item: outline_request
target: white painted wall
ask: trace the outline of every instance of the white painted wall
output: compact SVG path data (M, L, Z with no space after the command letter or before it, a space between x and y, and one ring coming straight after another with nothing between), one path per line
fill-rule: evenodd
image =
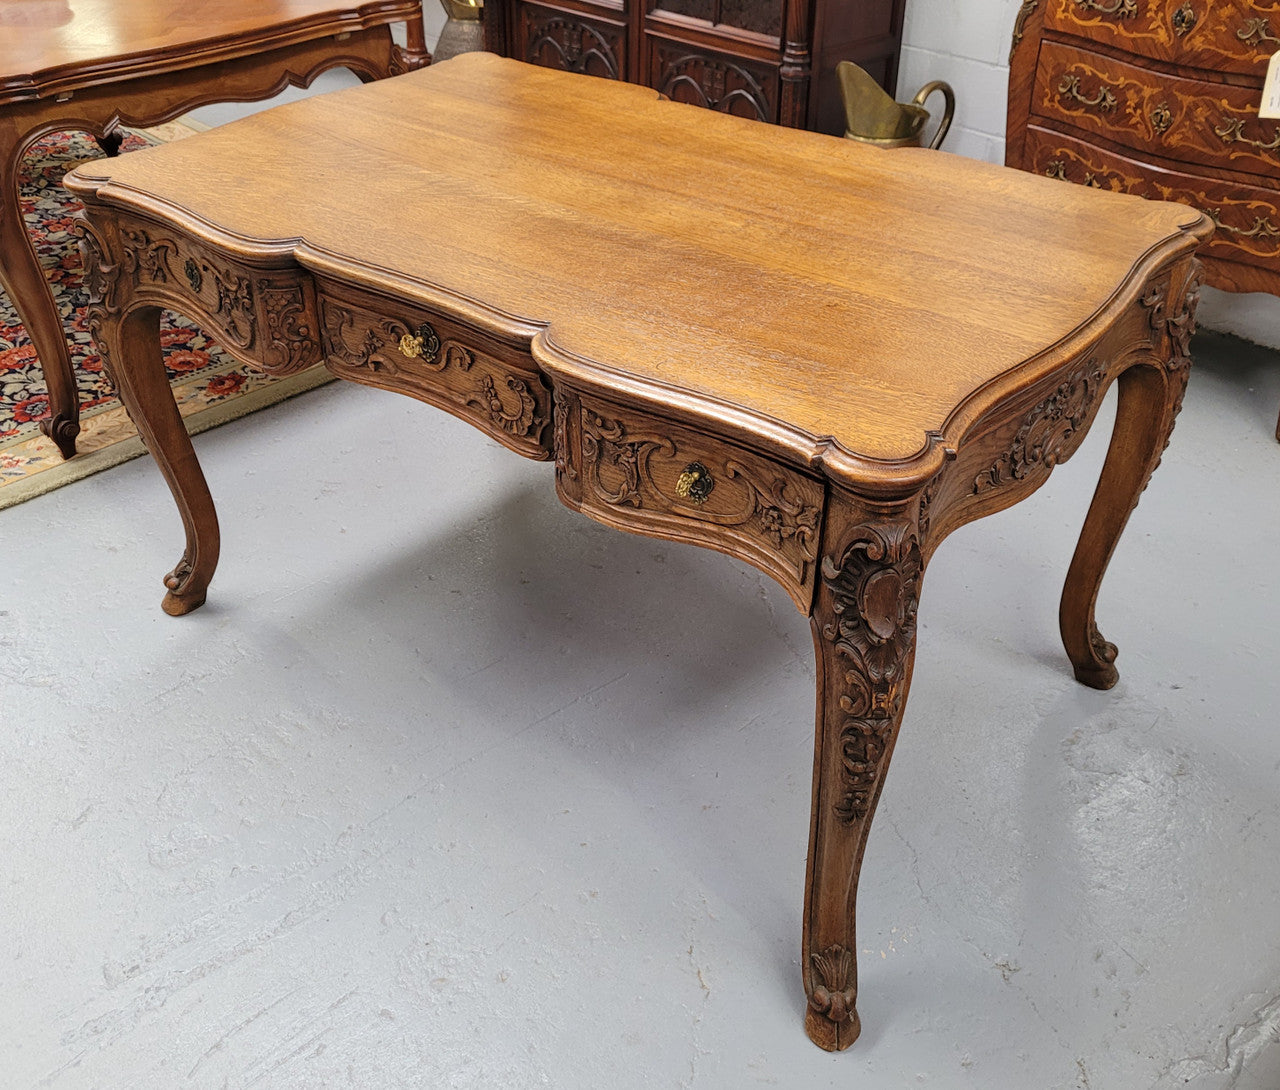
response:
M1021 0L908 0L898 91L898 98L908 100L920 86L932 79L944 79L954 86L958 102L954 124L945 146L952 152L997 163L1003 162L1008 80L1008 59L1012 29ZM1203 327L1229 332L1271 347L1280 347L1280 298L1261 294L1240 295L1204 289L1199 315ZM940 99L934 98L929 107L940 106Z

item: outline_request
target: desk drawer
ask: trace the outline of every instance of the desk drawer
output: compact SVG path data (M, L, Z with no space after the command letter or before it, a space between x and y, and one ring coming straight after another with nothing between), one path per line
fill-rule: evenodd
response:
M1244 0L1048 0L1044 26L1153 59L1210 70L1263 76L1271 53L1280 45L1280 13L1260 14L1257 4Z
M625 529L711 547L749 561L777 579L806 612L812 597L825 492L820 482L755 453L692 428L677 425L638 411L595 399L558 393L557 411L565 415L565 426L557 426L557 459L562 475L572 478L573 488L560 488L566 501L602 522Z
M1163 158L1253 173L1275 174L1280 167L1280 124L1256 117L1261 95L1260 88L1235 86L1169 76L1061 43L1045 42L1041 49L1033 94L1033 113L1051 120L1061 120L1081 129Z
M1241 185L1169 170L1154 171L1147 164L1102 150L1063 134L1032 126L1028 129L1025 151L1026 166L1031 172L1113 191L1133 193L1148 198L1183 202L1208 213L1220 226L1205 250L1206 255L1280 270L1280 193L1274 190Z
M404 393L452 412L516 452L541 460L550 457L551 393L531 364L527 369L500 357L517 355L487 341L484 336L448 318L426 310L398 306L389 314L376 300L358 301L322 293L320 303L321 330L326 366L338 376L359 383Z

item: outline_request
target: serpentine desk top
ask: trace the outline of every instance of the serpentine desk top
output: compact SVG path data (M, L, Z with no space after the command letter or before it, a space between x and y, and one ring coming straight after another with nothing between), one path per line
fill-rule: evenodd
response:
M1165 448L1186 387L1198 280L1194 251L1213 225L1191 209L1083 189L930 151L878 149L671 103L644 89L468 53L433 69L269 111L223 129L72 172L66 184L86 202L80 230L90 302L87 320L124 401L178 501L187 539L162 607L177 616L203 604L221 542L213 501L167 384L157 331L161 306L188 312L233 353L281 374L322 361L342 378L402 392L450 410L523 456L555 460L556 493L569 506L615 528L714 548L755 564L778 581L812 622L817 682L813 804L802 939L807 1034L824 1049L845 1049L858 1037L855 902L863 851L900 726L912 670L921 579L930 554L952 529L1025 498L1079 447L1110 384L1119 387L1112 444L1063 590L1059 629L1077 679L1100 689L1116 683L1115 651L1093 620L1101 580L1123 527Z
M955 437L974 395L1019 365L1042 358L1050 367L1116 295L1141 255L1196 241L1182 232L1202 218L1189 208L1074 190L991 165L916 148L893 153L790 129L768 134L749 121L660 100L652 90L602 80L568 87L548 71L485 54L471 54L409 76L278 108L202 136L113 161L99 199L123 206L157 201L211 225L223 244L294 252L298 262L371 284L391 284L405 297L474 307L515 330L547 327L534 351L551 369L605 369L636 383L689 392L712 413L738 407L783 447L809 460L828 447L870 460L909 460L925 451L930 432Z

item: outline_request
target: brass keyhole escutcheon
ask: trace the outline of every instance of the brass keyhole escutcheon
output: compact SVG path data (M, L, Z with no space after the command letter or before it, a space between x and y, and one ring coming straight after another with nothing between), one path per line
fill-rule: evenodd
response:
M1151 111L1150 118L1153 128L1157 134L1163 134L1170 126L1172 122L1172 114L1167 103L1162 102Z
M434 329L428 323L423 323L412 333L407 333L402 336L399 342L400 353L410 359L420 358L428 362L433 362L440 352L441 343Z
M1172 25L1176 34L1183 36L1190 32L1197 24L1198 17L1189 0L1172 15Z
M699 505L706 501L714 488L714 480L705 466L697 462L688 465L678 478L676 485L676 491L679 496Z

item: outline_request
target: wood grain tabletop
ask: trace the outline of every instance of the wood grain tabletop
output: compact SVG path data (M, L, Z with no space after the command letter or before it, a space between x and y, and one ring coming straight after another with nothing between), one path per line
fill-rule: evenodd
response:
M275 253L406 298L448 299L538 336L534 355L548 366L600 371L760 419L869 460L911 459L982 390L1013 370L1075 350L1091 321L1129 289L1138 260L1193 250L1205 221L1192 209L1075 187L939 152L908 148L889 152L822 135L773 127L663 100L644 88L583 77L578 80L486 54L470 54L410 75L273 109L198 137L110 161L100 201L204 222L200 230L230 252ZM103 167L82 170L83 185Z

